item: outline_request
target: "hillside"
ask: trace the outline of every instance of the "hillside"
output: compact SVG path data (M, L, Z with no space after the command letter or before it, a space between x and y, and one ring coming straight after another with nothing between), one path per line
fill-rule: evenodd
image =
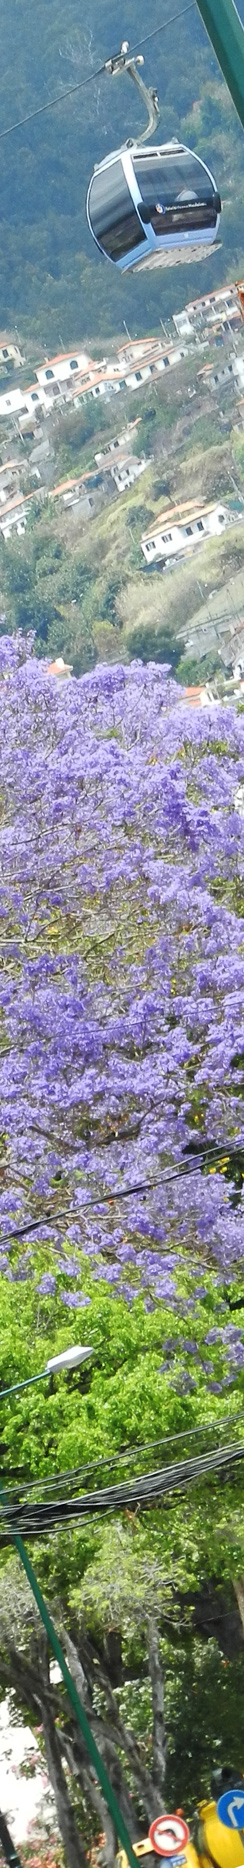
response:
M231 273L243 272L244 260L242 226L244 162L242 133L196 10L148 45L145 72L148 83L157 82L161 106L161 140L178 133L205 155L215 171L224 201L221 249L205 264L171 271L163 283L158 274L119 281L92 248L85 218L86 188L93 165L114 144L141 125L128 80L114 81L105 76L4 140L4 131L9 125L72 85L82 83L127 31L131 43L149 30L146 4L131 0L130 8L115 21L112 0L103 0L102 8L93 0L87 23L83 23L78 0L70 0L68 19L66 1L37 0L34 12L31 0L9 0L2 29L0 87L2 133L0 235L1 257L1 325L17 322L23 337L32 335L45 347L76 340L77 335L104 340L122 327L124 319L141 331L158 321L159 302L164 316L185 302L189 281L193 295L209 286L209 270L213 285ZM170 17L168 0L157 0L152 25Z
M219 537L206 538L197 551L174 563L170 577L162 567L148 567L142 553L142 538L170 507L197 499L201 507L221 499L229 505L235 496L243 500L244 452L237 388L233 379L225 392L224 415L220 396L214 397L199 373L202 355L193 345L176 368L141 385L136 395L126 392L98 403L90 398L75 409L68 403L50 413L38 458L48 483L33 495L32 463L39 452L27 435L24 440L7 440L3 420L0 433L1 473L14 441L17 475L29 501L25 539L13 534L6 540L0 535L0 606L8 629L35 630L38 654L64 655L78 674L94 666L97 660L123 663L138 655L144 659L169 660L180 677L182 653L190 629L209 616L209 602L220 615L226 606L237 613L244 600L243 562L244 522L237 511L236 522ZM108 447L124 431L128 436L127 456L143 462L142 474L126 489L119 492L109 469ZM227 332L223 362L227 365L233 339ZM216 348L213 339L206 353L216 369ZM104 449L105 466L99 478L97 458ZM95 491L91 514L88 499L90 482ZM243 347L242 330L236 341L241 362ZM70 493L70 505L65 505L65 487ZM49 449L42 465L41 447ZM74 499L80 483L81 498Z

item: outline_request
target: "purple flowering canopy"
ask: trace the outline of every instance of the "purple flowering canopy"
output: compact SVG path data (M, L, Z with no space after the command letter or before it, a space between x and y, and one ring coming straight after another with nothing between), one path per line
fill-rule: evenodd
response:
M71 1283L62 1300L72 1309L88 1301L81 1290L84 1254L96 1280L106 1279L112 1291L129 1299L144 1291L147 1308L158 1299L173 1300L178 1266L187 1263L201 1298L199 1275L212 1264L220 1278L233 1276L243 1251L243 1213L221 1171L169 1179L194 1139L244 1145L243 1078L244 1040L244 719L227 707L193 712L167 670L157 665L99 666L93 673L60 686L33 652L32 639L0 638L1 791L0 1182L0 1270L10 1278L13 1240L18 1277L29 1276L31 1246L46 1241L46 1269L40 1289L51 1297L54 1292L53 1253ZM229 1349L236 1366L242 1352L238 1330L230 1339ZM119 1192L131 1187L136 1191L120 1202Z

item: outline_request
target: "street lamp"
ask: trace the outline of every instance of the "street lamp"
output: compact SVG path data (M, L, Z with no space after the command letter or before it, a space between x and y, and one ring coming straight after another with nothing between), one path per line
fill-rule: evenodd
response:
M23 1389L45 1378L54 1374L64 1368L68 1370L76 1368L94 1353L92 1346L86 1346L74 1345L63 1351L58 1355L50 1358L41 1372L23 1381L13 1384L9 1387L0 1390L0 1400L12 1393Z

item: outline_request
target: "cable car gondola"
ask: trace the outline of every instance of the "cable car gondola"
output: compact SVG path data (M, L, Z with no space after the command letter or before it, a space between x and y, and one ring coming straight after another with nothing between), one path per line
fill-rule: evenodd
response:
M200 157L176 140L163 145L150 145L146 150L141 147L158 124L159 108L156 92L146 88L136 67L145 61L126 59L127 46L124 42L120 54L107 62L106 69L114 74L125 69L138 87L148 110L148 122L142 136L114 151L96 167L88 189L87 202L87 217L90 230L98 248L121 272L182 262L202 257L214 243L218 232L221 202L214 178Z

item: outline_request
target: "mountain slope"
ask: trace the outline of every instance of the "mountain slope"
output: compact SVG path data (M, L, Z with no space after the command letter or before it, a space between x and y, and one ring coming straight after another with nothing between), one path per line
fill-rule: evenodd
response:
M198 13L194 8L146 47L145 74L147 81L158 85L161 108L160 139L182 133L212 164L225 201L221 250L202 265L172 270L163 282L161 273L119 280L92 247L85 217L86 188L93 165L119 140L141 128L140 112L127 79L112 80L106 75L1 142L1 192L0 223L1 277L0 319L2 326L19 320L22 335L30 333L46 346L73 341L76 335L103 339L123 325L123 318L139 330L158 321L159 303L163 316L184 303L186 298L244 267L242 240L244 169L244 137L229 100ZM0 88L2 129L91 73L126 34L131 42L170 16L170 0L157 0L150 23L145 1L131 0L130 7L117 18L110 0L92 0L88 21L81 22L80 0L51 0L37 0L33 10L32 0L9 0L2 26Z

